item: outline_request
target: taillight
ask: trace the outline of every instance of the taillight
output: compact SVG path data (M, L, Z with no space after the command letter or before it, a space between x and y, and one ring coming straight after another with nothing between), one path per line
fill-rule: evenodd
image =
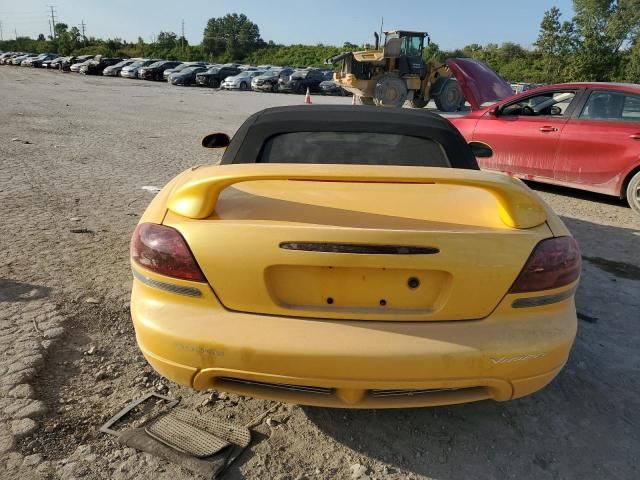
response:
M201 282L206 281L191 252L184 239L179 232L170 227L148 223L138 224L133 234L130 247L131 257L137 264L156 273L179 279Z
M558 237L541 241L535 248L515 282L511 288L509 293L522 293L554 289L572 283L579 277L581 269L581 252L573 237Z

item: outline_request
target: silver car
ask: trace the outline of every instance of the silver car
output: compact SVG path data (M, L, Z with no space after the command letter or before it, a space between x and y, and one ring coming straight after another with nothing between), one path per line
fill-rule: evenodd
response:
M295 71L291 68L286 67L282 68L278 68L274 67L265 71L262 75L257 76L252 79L251 86L252 90L257 91L278 93L278 81L281 76L286 75L290 75Z
M103 76L119 76L123 68L128 66L141 59L135 58L131 59L124 60L114 65L105 68L103 72Z
M222 82L220 88L230 90L249 90L251 85L252 79L265 73L263 72L265 71L257 70L247 71L242 72L237 75L228 77Z
M19 66L21 66L24 61L30 58L36 57L38 55L36 54L25 54L14 58L11 62L11 64Z
M202 66L207 65L203 62L198 61L194 62L186 62L181 64L174 68L165 70L163 73L163 79L169 81L169 76L173 73L177 73L187 68L198 66Z
M87 65L91 62L95 60L99 61L100 56L96 56L96 57L88 59L82 62L72 64L70 67L70 71L73 72L78 73L83 66Z
M139 59L127 66L123 67L119 75L126 78L137 78L137 73L140 68L147 66L158 61L158 59Z

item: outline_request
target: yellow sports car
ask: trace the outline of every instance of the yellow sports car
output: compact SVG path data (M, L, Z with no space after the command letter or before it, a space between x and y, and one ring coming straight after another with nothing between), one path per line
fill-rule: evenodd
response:
M131 244L133 279L131 310L139 346L150 364L163 376L198 390L215 389L294 403L333 407L372 408L431 406L489 399L504 401L533 393L551 381L566 363L577 329L574 295L582 266L579 249L566 227L550 208L521 181L502 174L480 172L472 150L448 120L422 110L380 109L373 107L304 106L268 109L249 117L231 140L224 134L211 134L203 140L204 147L227 147L220 165L196 166L177 176L151 202L134 233ZM476 145L476 156L491 155L490 146Z

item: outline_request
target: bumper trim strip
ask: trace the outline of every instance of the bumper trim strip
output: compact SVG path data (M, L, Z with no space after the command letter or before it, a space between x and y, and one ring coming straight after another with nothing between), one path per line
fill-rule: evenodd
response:
M229 377L218 377L218 380L224 382L232 382L244 384L251 386L279 389L300 392L327 395L333 394L333 389L329 388L287 384L269 383L244 379Z
M184 295L192 297L198 297L202 296L201 290L197 288L177 285L167 283L155 280L144 275L132 269L132 273L135 279L150 287L162 290L181 295Z
M573 288L566 291L555 294L536 297L528 297L515 299L512 303L512 308L527 308L547 305L559 302L567 299L574 295L576 289Z
M459 390L462 388L475 388L473 387L462 387L460 388L444 388L422 389L417 390L415 389L388 389L384 390L376 389L370 391L373 397L385 397L406 396L423 395L440 392L449 392Z

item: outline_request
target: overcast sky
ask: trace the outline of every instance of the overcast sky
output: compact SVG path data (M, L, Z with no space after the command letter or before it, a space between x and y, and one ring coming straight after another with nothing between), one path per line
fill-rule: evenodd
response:
M536 39L543 13L555 5L561 9L565 20L572 16L571 0L421 0L387 1L380 0L358 1L313 0L303 1L259 0L189 0L185 1L165 0L0 0L0 19L4 39L27 35L34 37L41 33L49 35L50 5L55 5L56 19L71 26L79 26L84 20L87 36L119 38L132 41L141 35L147 42L161 30L180 33L183 18L185 23L185 35L191 44L201 43L203 29L209 18L222 16L228 13L243 13L260 26L261 38L279 43L329 44L340 45L346 41L358 44L372 41L372 33L380 27L380 19L383 15L385 29L399 29L426 30L442 49L451 49L473 43L485 44L512 41L529 48Z

